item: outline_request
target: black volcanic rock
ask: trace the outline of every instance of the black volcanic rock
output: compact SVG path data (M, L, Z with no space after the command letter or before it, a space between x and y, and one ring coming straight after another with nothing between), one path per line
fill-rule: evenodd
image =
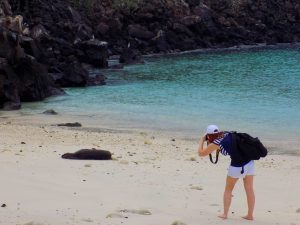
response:
M6 29L6 27L0 27L0 48L1 46L0 55L0 73L0 108L7 110L15 110L21 108L21 101L39 101L54 94L63 93L60 89L55 86L53 79L48 75L46 67L38 62L35 58L25 53L24 49L18 44L24 40L17 34Z
M55 82L55 83L60 85L64 87L71 87L86 86L88 81L88 71L82 67L82 65L78 62L75 61L75 62L63 64L60 67L62 72L61 76L56 79Z
M96 40L86 18L66 1L38 1L34 0L25 2L2 0L0 8L0 107L8 110L19 109L22 101L39 101L49 96L53 95L62 94L63 92L57 85L63 87L86 86L88 81L88 72L82 67L81 62L89 63L99 67L107 67L107 46ZM14 12L20 13L21 15L13 16ZM82 44L79 50L78 43Z
M75 122L73 123L65 123L57 124L57 126L61 126L72 127L81 127L82 126L79 122Z
M0 75L0 103L5 110L15 110L21 108L21 101L39 101L54 94L60 94L64 92L59 89L54 85L54 81L48 76L47 71L43 65L39 63L33 58L29 56L25 55L25 56L15 61L13 65L9 64L5 59L1 58Z
M85 14L81 11L75 8L72 2L66 0L60 1L50 1L42 0L40 1L32 0L28 9L18 10L19 13L28 13L31 15L25 19L30 28L30 35L37 47L33 47L32 43L24 43L24 49L26 46L26 53L33 52L32 55L40 62L48 66L49 70L52 74L57 68L61 69L61 73L66 74L70 69L68 65L67 71L61 68L66 68L65 64L71 64L75 62L80 64L81 62L88 63L100 68L107 67L107 60L108 56L107 51L107 44L94 38L94 30L91 28L90 23ZM17 9L19 3L15 2L13 8ZM43 54L37 54L36 48ZM80 87L85 82L78 82ZM76 70L80 66L76 66L72 69ZM71 86L77 85L75 83L71 82ZM69 81L64 83L68 85Z
M106 42L102 42L96 39L92 39L90 40L82 42L80 40L76 45L76 47L80 50L78 53L79 59L83 62L85 62L99 68L104 68L108 66L107 57L108 59L107 49L108 43Z
M144 1L140 1L138 7L133 9L128 14L128 9L122 8L116 9L113 5L113 0L106 0L95 3L92 16L88 16L94 29L97 29L96 38L102 38L109 43L109 50L114 54L120 54L127 49L130 42L130 48L144 54L182 50L189 50L197 48L220 47L227 47L237 45L264 43L278 43L287 42L291 43L300 41L300 5L298 0L283 0L239 1L217 0L188 0L182 1L174 0L160 1L162 0ZM165 34L159 38L157 38L157 34ZM119 21L113 24L112 21Z
M107 60L109 55L120 55L120 62L125 64L142 62L142 54L163 53L191 50L198 48L209 48L228 47L239 45L262 43L271 44L300 42L300 7L299 0L265 0L255 1L251 0L239 1L217 0L163 0L141 1L132 5L124 3L123 7L118 7L113 0L89 1L90 5L83 1L55 0L30 0L26 1L10 0L1 0L0 11L0 108L11 109L20 109L22 101L37 101L54 94L61 94L62 90L56 86L66 87L85 86L89 83L104 84L101 77L95 77L96 80L89 80L88 72L82 67L81 63L87 63L100 68L107 67Z
M142 26L138 24L132 24L134 25L129 25L128 28L128 32L131 37L136 38L142 39L145 40L149 40L154 37L154 34L147 29L147 28Z
M119 62L125 64L142 63L144 62L141 54L138 50L130 48L125 48L120 56Z
M90 76L88 80L88 86L98 86L105 85L106 83L106 79L105 75L102 74L98 74L94 76Z
M43 114L50 115L57 115L58 113L54 110L53 109L50 109L45 111L44 110Z

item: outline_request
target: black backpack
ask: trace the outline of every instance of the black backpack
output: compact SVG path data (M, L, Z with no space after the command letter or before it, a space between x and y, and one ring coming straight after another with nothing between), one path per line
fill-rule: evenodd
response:
M257 137L255 138L246 133L231 132L233 148L234 148L234 152L236 153L238 158L241 158L247 160L258 160L262 157L263 157L267 156L268 152L266 148Z

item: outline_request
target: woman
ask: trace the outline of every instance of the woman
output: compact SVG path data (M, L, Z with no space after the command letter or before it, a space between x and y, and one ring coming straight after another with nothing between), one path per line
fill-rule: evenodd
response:
M247 215L242 218L249 220L254 220L253 214L255 202L255 196L253 188L254 164L254 160L236 160L234 150L231 146L231 134L228 132L220 132L216 125L209 125L207 128L206 134L201 137L199 142L198 153L200 157L206 156L210 154L215 151L220 151L224 155L230 155L231 159L231 163L229 167L223 199L224 207L224 213L218 216L223 219L227 219L230 206L231 202L232 194L233 189L239 178L243 178L245 191L247 197L248 211ZM205 147L204 144L207 140L207 147Z

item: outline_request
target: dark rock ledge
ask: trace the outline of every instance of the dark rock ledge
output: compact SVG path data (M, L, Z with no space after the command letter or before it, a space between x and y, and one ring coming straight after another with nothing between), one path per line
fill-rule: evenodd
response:
M91 28L76 10L71 7L68 1L39 1L35 0L17 1L0 0L0 108L7 110L15 110L21 108L21 102L34 101L39 101L50 96L64 94L63 87L74 87L92 85L101 85L105 84L105 78L100 76L90 79L88 72L82 65L83 62L99 68L107 67L107 42L100 41L95 39Z

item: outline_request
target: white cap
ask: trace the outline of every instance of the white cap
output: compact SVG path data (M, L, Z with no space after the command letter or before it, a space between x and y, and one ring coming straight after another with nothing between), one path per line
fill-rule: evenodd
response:
M206 133L209 134L219 133L219 128L215 125L209 125L207 128Z

